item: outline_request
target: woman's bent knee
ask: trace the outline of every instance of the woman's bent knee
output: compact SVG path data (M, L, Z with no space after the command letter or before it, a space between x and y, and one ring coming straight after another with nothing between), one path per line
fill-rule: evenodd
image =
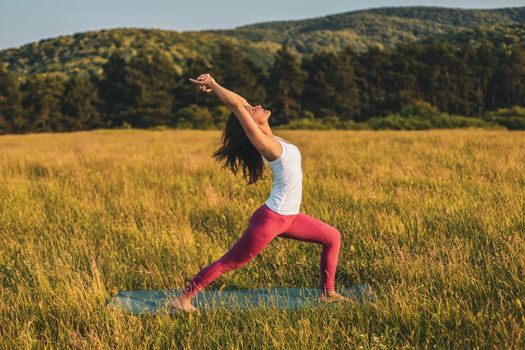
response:
M234 259L223 258L218 260L218 264L219 264L222 271L225 272L231 271L239 268L243 266L248 263L251 259L246 259L242 260Z
M331 245L339 245L341 241L341 235L340 231L335 228L330 226L330 229L325 233L327 237L328 243Z

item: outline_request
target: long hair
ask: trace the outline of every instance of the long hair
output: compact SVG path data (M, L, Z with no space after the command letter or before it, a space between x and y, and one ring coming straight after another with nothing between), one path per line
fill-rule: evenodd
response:
M223 168L228 168L236 175L241 167L242 169L244 178L248 181L248 185L252 184L261 179L264 171L264 163L261 155L257 149L252 144L234 113L231 113L226 123L222 136L222 146L213 153L213 157L220 162L224 162Z

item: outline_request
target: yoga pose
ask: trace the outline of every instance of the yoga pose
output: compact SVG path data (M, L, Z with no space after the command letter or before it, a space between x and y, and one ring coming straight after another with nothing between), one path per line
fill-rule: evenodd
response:
M320 263L322 292L319 302L332 302L348 300L334 290L335 276L340 246L340 232L335 228L317 219L300 212L302 193L302 184L301 153L295 145L273 134L268 123L271 112L259 106L252 106L241 96L221 86L208 74L204 74L195 79L189 79L204 92L214 92L233 112L227 121L222 138L223 145L212 155L219 161L225 160L225 164L235 175L241 166L249 185L262 177L265 162L270 166L273 180L270 196L250 217L248 226L236 243L221 257L201 270L189 283L180 296L171 300L168 305L173 308L191 312L197 310L190 302L195 294L224 273L237 269L246 264L256 256L277 236L287 238L317 243L323 246Z

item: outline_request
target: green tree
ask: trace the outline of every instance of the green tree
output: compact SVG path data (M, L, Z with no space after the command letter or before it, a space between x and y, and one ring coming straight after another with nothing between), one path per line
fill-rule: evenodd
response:
M494 77L495 93L496 107L503 108L515 105L525 104L525 86L523 82L525 81L525 49L516 49L509 53L500 53L500 62L495 72Z
M72 75L65 85L64 92L62 98L62 113L61 122L65 130L77 130L92 129L105 126L102 117L97 108L98 102L97 90L96 86L92 81L91 77L84 75Z
M359 110L359 100L358 89L353 66L353 56L347 51L341 54L327 51L313 55L312 59L304 61L303 66L308 73L302 97L302 104L306 109L311 111L317 116L325 117L333 115L339 116L343 119L350 119L357 115Z
M222 85L240 94L253 104L263 104L266 102L265 83L266 81L263 69L256 65L253 60L249 59L239 48L229 43L222 43L218 52L213 56L212 63L212 70L210 74L215 75L217 81Z
M195 79L201 74L210 73L212 72L212 67L207 61L200 57L191 57L184 60L183 74L178 79L174 91L172 110L176 111L186 106L193 104L210 107L216 106L221 103L214 94L203 94L194 84L189 81L189 77Z
M158 49L144 49L138 51L137 55L132 57L129 67L129 72L130 82L133 86L136 93L129 109L129 123L135 127L147 127L157 125L172 125L176 117L172 112L173 94L178 76L170 57Z
M385 86L388 92L385 96L383 107L384 113L394 113L400 110L405 106L415 100L421 97L418 84L418 74L421 70L421 65L417 60L418 50L419 46L415 45L400 45L394 54L389 51L388 59L385 63Z
M525 108L518 106L513 106L512 108L508 108L500 109L497 111L489 113L483 117L484 120L497 123L504 126L510 130L525 130Z
M297 118L300 112L301 106L300 102L304 79L306 78L306 74L301 68L300 62L298 56L292 52L284 45L276 52L273 65L270 69L268 79L267 88L270 101L270 107L277 116L275 119L277 124L287 123Z
M226 106L222 104L223 105L216 106L211 112L213 116L214 123L217 128L222 129L225 127L228 118L231 114L232 113L230 109Z
M23 111L21 102L22 100L22 95L20 89L20 85L15 75L9 72L7 68L0 64L0 133L7 133L23 131L25 127L25 120L23 116Z
M25 110L27 121L27 127L26 131L35 132L41 132L60 131L64 130L60 121L62 113L61 108L65 79L63 74L49 74L45 73L32 76L26 81L22 88L24 92L23 106Z
M356 80L358 85L359 95L359 105L360 109L356 121L364 121L371 117L385 115L384 108L387 91L385 79L385 67L390 55L383 49L377 46L370 46L366 52L357 56L356 61Z
M133 85L129 76L129 70L127 66L127 59L123 52L119 51L115 51L109 58L103 67L103 74L99 82L99 94L103 113L110 126L117 127L121 126L124 121L128 121L128 109L132 104L138 94L137 88Z
M175 116L172 111L173 97L178 77L172 61L162 52L153 48L143 48L130 58L125 58L122 53L116 53L111 56L104 68L104 75L100 83L100 93L105 105L104 110L112 126L120 126L124 121L135 127L147 127L157 125L174 125Z
M179 110L177 114L177 121L176 128L208 129L216 129L214 122L214 117L210 112L207 107L203 107L198 105L193 104Z

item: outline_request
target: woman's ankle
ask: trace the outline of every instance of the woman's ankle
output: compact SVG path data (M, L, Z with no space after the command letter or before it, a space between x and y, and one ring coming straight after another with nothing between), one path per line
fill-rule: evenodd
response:
M190 302L192 298L191 296L181 295L177 298L180 302L184 303L188 303Z

